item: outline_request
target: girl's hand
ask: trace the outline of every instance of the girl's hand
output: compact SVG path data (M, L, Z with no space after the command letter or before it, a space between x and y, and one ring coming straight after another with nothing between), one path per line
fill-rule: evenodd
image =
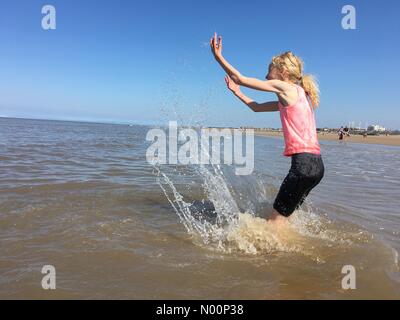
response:
M227 74L225 77L225 81L229 90L230 90L235 94L241 93L240 92L240 86L233 81Z
M210 44L211 50L215 58L222 56L222 38L220 35L217 40L217 33L215 33L213 38L210 39Z

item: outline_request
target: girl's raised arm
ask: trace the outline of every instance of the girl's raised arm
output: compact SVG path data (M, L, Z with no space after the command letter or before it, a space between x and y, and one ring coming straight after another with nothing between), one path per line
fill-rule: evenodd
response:
M211 38L210 43L211 49L214 56L217 61L225 71L228 75L236 84L257 90L271 92L279 94L283 93L287 90L290 90L290 85L283 81L277 80L260 80L255 78L245 77L228 62L222 55L222 38L220 35L217 40L217 34L215 33L213 38Z

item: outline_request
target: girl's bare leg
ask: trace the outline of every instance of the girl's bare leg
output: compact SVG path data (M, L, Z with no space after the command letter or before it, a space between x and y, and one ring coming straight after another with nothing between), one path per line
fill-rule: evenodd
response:
M286 224L288 220L289 219L282 215L274 209L273 210L271 217L269 217L268 222L274 225L279 226Z

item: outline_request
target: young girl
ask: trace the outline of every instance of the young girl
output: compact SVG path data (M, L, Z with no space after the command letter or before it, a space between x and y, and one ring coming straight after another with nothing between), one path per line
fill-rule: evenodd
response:
M270 112L279 111L282 124L285 143L284 156L291 157L291 167L289 172L282 184L273 205L273 210L271 221L279 223L284 222L302 203L312 189L320 182L324 175L324 165L322 160L318 141L314 113L314 109L319 105L319 90L312 76L303 74L303 62L291 52L286 52L273 58L270 64L266 80L260 80L244 76L227 62L222 55L222 37L217 38L217 33L210 41L211 50L216 60L227 73L225 80L229 89L242 101L255 112ZM240 85L253 89L276 93L278 101L259 104L246 96L240 91Z

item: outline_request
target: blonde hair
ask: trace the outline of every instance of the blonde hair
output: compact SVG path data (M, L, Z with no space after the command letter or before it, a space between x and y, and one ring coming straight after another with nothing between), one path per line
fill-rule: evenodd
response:
M315 78L309 74L303 74L304 63L299 57L295 55L290 51L281 54L273 57L270 67L276 68L281 75L286 78L290 81L294 83L298 83L304 90L308 96L313 108L315 108L319 105L320 101L320 95L318 85Z

